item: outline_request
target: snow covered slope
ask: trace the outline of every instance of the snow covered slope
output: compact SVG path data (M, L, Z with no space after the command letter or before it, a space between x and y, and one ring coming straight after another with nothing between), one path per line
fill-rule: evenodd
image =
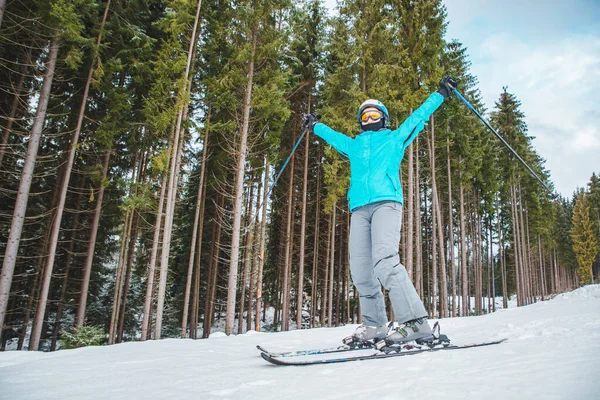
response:
M217 335L207 340L189 340L173 339L58 351L53 353L25 352L0 352L0 399L201 399L407 399L600 399L600 285L593 285L525 307L504 310L484 316L441 320L442 329L457 345L506 337L510 341L496 346L446 352L428 353L407 357L307 367L279 367L268 364L261 359L255 345L260 344L274 351L337 346L341 338L351 333L355 326L274 333L251 333L229 337Z

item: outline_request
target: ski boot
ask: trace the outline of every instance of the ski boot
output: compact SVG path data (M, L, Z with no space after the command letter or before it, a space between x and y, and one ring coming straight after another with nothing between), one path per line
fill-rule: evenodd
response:
M369 348L376 347L376 343L383 342L389 331L389 323L378 327L361 324L356 329L352 335L343 339L342 343L350 348Z
M438 346L442 346L446 347L450 345L450 341L446 335L440 334L439 322L435 323L433 329L431 329L426 318L419 318L421 319L412 320L405 323L395 323L390 328L388 334L382 343L378 343L377 348L385 353L398 352L416 349L421 350L425 348L434 348Z

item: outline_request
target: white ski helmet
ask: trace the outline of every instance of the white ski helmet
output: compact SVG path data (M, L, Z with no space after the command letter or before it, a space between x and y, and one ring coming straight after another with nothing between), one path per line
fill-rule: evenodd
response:
M389 114L387 109L383 103L378 100L372 99L368 99L361 104L357 112L357 122L361 125L361 115L364 109L371 107L373 107L381 111L384 115L384 127L387 128L389 127Z

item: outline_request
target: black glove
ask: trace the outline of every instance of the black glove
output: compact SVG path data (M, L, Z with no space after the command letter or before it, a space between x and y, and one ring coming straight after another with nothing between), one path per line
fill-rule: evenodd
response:
M436 91L439 93L445 98L443 99L451 98L454 90L455 89L457 88L457 84L455 80L449 76L445 76L447 77L442 78L439 84L439 89Z
M319 116L315 113L311 113L309 114L304 114L302 120L303 126L311 131L313 131L314 127L318 121L319 120Z

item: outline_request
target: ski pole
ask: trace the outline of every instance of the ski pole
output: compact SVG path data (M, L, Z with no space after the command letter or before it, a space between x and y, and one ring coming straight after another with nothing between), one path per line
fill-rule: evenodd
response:
M308 131L308 127L306 127L298 140L294 146L291 152L278 173L275 178L274 181L269 188L265 197L265 199L269 197L274 187L281 176L284 170L294 154L302 140ZM258 214L263 206L266 204L262 204L258 203L261 204L257 208L257 210L254 217L246 228L246 230L249 230L253 223L258 218Z
M552 200L558 198L558 194L554 193L538 176L532 169L516 152L482 116L474 108L456 89L453 89L454 92L458 97L484 124L509 150L526 168L530 172L532 176L536 178L544 188L548 191L551 196Z

